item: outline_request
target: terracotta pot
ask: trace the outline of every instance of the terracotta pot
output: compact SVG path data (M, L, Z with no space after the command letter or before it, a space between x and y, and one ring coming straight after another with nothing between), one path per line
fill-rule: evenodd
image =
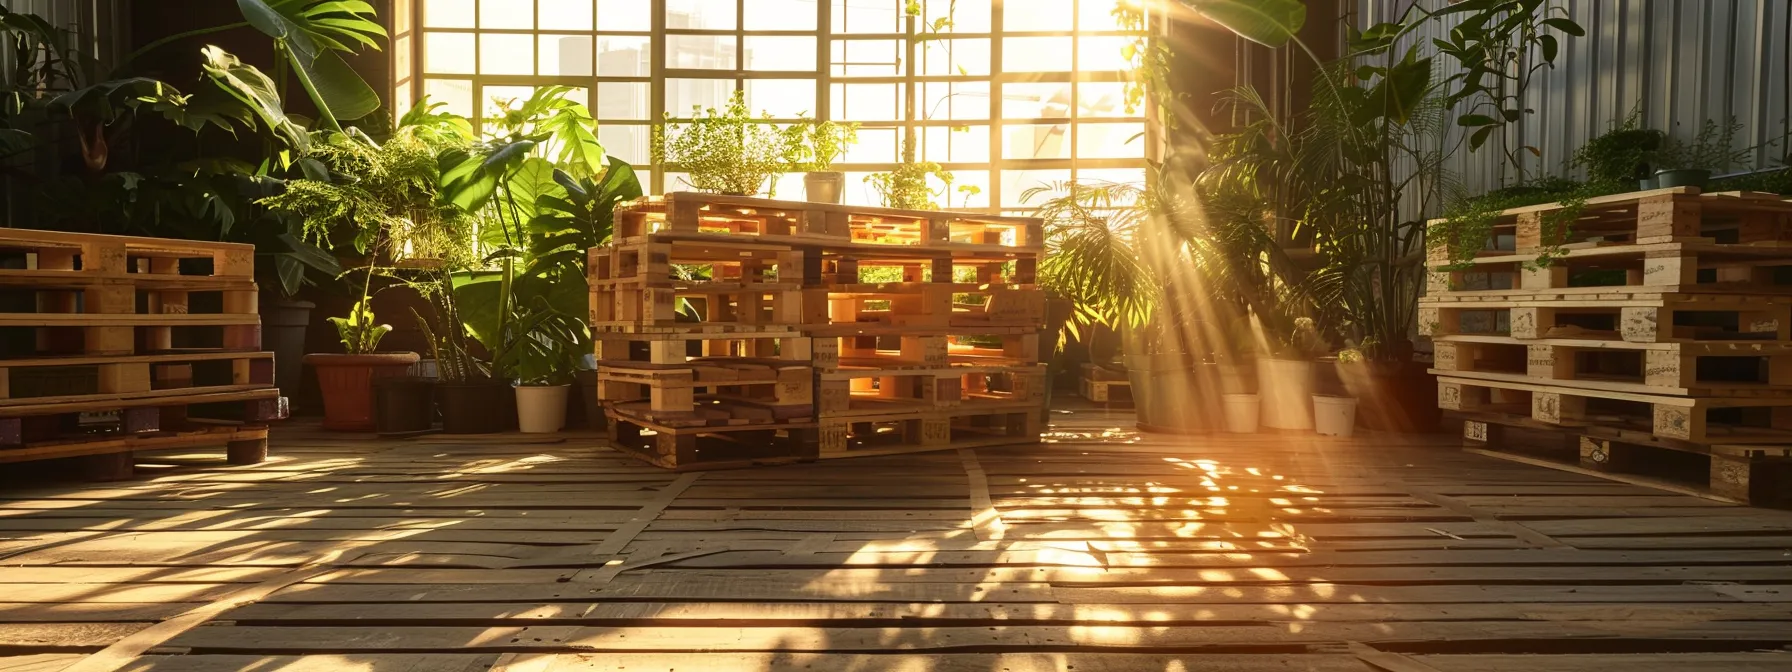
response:
M420 357L414 352L356 355L316 353L305 355L305 363L310 364L317 372L318 385L323 397L325 409L323 427L329 431L375 431L373 381L380 378L407 375L411 367Z

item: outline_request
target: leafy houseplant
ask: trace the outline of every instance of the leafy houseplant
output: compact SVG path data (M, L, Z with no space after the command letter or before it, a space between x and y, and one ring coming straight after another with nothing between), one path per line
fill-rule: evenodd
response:
M1669 137L1660 152L1660 168L1655 175L1660 188L1687 186L1703 189L1714 172L1721 172L1745 161L1748 151L1734 149L1735 136L1743 126L1733 119L1721 125L1714 120L1706 119L1699 131L1690 141Z
M1637 108L1611 130L1590 140L1573 154L1570 163L1571 167L1584 168L1589 182L1614 192L1627 191L1631 185L1644 190L1655 188L1657 182L1651 165L1658 159L1657 154L1664 144L1665 134L1658 130L1641 128L1641 108Z
M324 428L333 431L370 431L375 429L373 397L375 380L405 375L418 360L416 353L376 353L379 342L392 328L388 325L378 323L370 305L370 298L364 294L346 317L334 317L329 320L336 326L345 350L344 354L314 353L305 356L305 362L315 368L325 404Z
M950 186L954 178L937 163L906 160L890 172L867 175L863 181L873 187L884 207L914 210L935 210L940 208L934 198L948 196ZM942 181L947 187L936 192L929 185L929 177Z
M796 152L787 159L795 169L805 172L805 197L809 202L840 204L844 185L844 173L830 170L833 162L844 154L851 145L857 142L858 123L838 124L832 121L825 121L805 129L805 142L793 148Z
M663 123L654 127L651 142L653 163L669 164L687 173L686 183L699 191L735 195L751 195L767 189L768 182L783 172L788 165L788 157L801 154L805 133L802 125L794 124L780 127L773 122L769 113L754 117L747 107L743 92L736 90L723 108L693 108L692 118L686 122L676 122L668 112Z

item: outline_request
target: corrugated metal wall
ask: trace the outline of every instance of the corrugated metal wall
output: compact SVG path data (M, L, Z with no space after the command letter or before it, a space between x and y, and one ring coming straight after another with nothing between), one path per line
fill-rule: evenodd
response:
M1586 37L1568 38L1553 70L1541 75L1527 93L1527 107L1537 111L1512 131L1514 146L1535 146L1542 156L1528 158L1527 173L1568 174L1565 164L1575 149L1640 107L1645 126L1689 138L1707 118L1721 123L1732 117L1744 126L1734 144L1739 149L1785 137L1792 128L1792 52L1792 0L1556 0L1553 4L1564 9L1588 31ZM1447 168L1460 177L1468 193L1480 193L1512 180L1513 172L1498 152L1486 146L1479 152L1461 151L1450 157ZM1345 0L1355 2L1359 27L1396 18L1413 0ZM1788 150L1784 143L1754 151L1755 167L1775 166ZM1454 21L1431 22L1415 39L1428 43L1432 37L1446 36ZM1445 0L1421 0L1426 7L1439 8Z
M16 13L35 14L45 19L53 26L70 31L78 36L83 50L96 58L102 72L109 69L116 58L121 55L118 51L124 37L119 27L123 26L125 0L4 0L1 4ZM12 47L9 41L0 40L6 42L0 49L0 72L10 72L12 67Z

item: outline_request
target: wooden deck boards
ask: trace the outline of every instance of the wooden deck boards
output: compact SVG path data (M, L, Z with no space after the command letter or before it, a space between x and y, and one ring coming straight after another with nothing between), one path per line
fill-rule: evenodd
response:
M1526 672L1792 670L1792 513L1749 508L1464 453L1439 440L1409 437L1171 437L1136 433L1123 412L1055 413L1046 444L676 475L604 449L595 438L383 441L344 440L294 428L276 432L271 461L237 468L161 459L137 481L91 485L0 475L0 671L527 672L645 671L1083 672L1260 671Z

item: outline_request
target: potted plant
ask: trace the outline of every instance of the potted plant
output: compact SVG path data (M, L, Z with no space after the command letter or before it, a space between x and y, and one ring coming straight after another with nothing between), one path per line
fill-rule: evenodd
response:
M1356 422L1358 399L1347 391L1338 389L1339 385L1334 381L1320 386L1320 390L1312 395L1315 434L1347 438L1353 435ZM1360 351L1347 348L1339 352L1333 362L1336 372L1336 381L1344 381L1362 375L1358 369L1365 365L1365 358Z
M556 433L565 426L568 397L579 357L575 354L579 339L573 331L578 328L577 319L559 313L541 300L515 317L515 339L494 360L495 364L512 369L517 381L515 393L519 429L526 433Z
M1259 337L1267 346L1266 352L1256 360L1258 387L1261 400L1261 425L1272 429L1307 430L1313 427L1311 399L1315 389L1314 361L1326 351L1326 345L1313 319L1305 316L1290 319L1283 315L1269 315L1258 322L1260 329Z
M795 170L804 171L805 199L810 202L837 204L841 202L844 185L844 173L830 170L834 161L845 154L847 148L856 143L859 126L857 122L838 124L832 121L825 121L810 126L806 131L805 142L790 147L793 153L786 158Z
M806 134L802 124L776 125L768 112L753 117L745 103L744 92L737 90L722 109L694 107L692 117L688 122L676 122L668 112L662 124L654 126L650 145L654 163L685 171L685 183L698 191L741 196L752 195L776 186L774 178L788 167L788 158L802 153Z
M1690 142L1670 137L1660 151L1660 168L1655 174L1659 188L1692 187L1704 190L1714 172L1726 170L1745 159L1748 150L1734 150L1734 139L1743 126L1732 119L1730 123L1721 125L1716 121L1707 119L1702 125L1699 132Z
M345 353L315 353L306 355L305 361L317 371L318 383L325 402L324 428L333 431L373 431L376 427L373 415L373 388L375 379L405 375L418 359L417 353L376 353L380 340L393 329L388 325L377 324L368 297L364 294L347 316L329 318L338 330Z
M1660 130L1640 128L1642 109L1638 108L1622 121L1615 124L1613 129L1592 139L1575 151L1570 162L1570 166L1585 169L1588 182L1600 185L1608 191L1626 191L1631 184L1642 190L1656 189L1658 184L1652 167L1666 138Z
M939 209L934 197L947 195L954 176L935 162L914 161L907 150L910 157L890 172L867 175L864 179L878 194L881 205L890 208L916 210L934 210ZM936 192L928 184L929 177L941 180L947 188Z

